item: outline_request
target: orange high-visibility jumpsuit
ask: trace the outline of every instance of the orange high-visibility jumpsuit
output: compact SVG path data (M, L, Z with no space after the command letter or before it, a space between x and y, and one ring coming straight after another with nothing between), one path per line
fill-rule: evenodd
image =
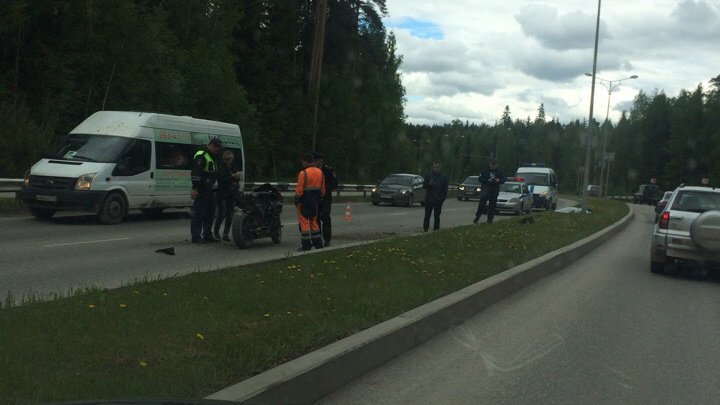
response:
M301 235L302 250L310 250L313 246L316 248L323 248L323 243L317 217L321 200L325 193L325 182L323 173L318 167L310 166L302 170L298 175L297 184L295 192L295 199L297 210L298 221Z

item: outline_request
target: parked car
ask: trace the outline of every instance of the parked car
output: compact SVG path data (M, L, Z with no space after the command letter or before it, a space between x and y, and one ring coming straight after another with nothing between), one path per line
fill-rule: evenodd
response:
M672 194L657 223L654 228L650 255L651 259L651 272L656 273L661 273L665 271L666 265L672 262L686 262L699 263L707 265L717 265L720 261L720 189L705 187L687 187L681 186Z
M424 203L426 191L423 187L423 177L411 174L391 174L381 181L378 186L372 189L371 198L373 206L382 203L388 203L395 205L413 206L418 201L422 206Z
M596 185L588 185L588 196L596 197L600 197L601 195L601 191L600 186Z
M517 181L506 181L504 184L500 185L500 192L498 196L496 208L496 212L511 212L520 215L524 213L528 213L532 210L533 202L533 196L530 192L527 184Z
M481 189L478 176L468 176L458 187L458 199L459 201L463 200L467 201L471 199L480 199Z
M644 184L639 186L638 192L634 193L634 204L641 204L656 205L659 199L660 190L658 186L654 184Z
M666 191L663 196L661 200L656 204L655 211L656 215L655 216L655 222L657 222L661 213L667 204L668 200L669 200L673 193L673 191Z

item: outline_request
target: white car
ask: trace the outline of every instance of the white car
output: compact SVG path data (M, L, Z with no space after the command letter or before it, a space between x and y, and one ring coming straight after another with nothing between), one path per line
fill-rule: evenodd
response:
M512 212L518 215L528 213L532 210L533 202L533 196L530 192L527 184L515 181L508 181L501 185L498 197L495 211L500 212Z
M680 186L673 194L664 209L660 214L659 219L654 228L651 250L651 272L660 273L664 272L667 264L678 261L697 263L704 265L720 263L720 189L705 187L688 187Z

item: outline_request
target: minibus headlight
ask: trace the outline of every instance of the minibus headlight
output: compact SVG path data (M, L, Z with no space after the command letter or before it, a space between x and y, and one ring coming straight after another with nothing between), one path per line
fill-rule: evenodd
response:
M30 182L30 170L29 170L24 173L23 183L24 187L28 187Z
M86 174L79 176L78 180L75 186L75 190L90 190L92 183L92 181L96 173L88 173L90 174Z

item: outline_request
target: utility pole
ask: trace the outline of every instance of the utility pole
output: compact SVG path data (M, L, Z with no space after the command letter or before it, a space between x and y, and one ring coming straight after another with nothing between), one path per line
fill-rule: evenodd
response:
M324 46L325 30L327 14L327 0L315 0L315 27L312 52L310 69L309 74L309 89L313 99L313 114L312 137L312 151L316 148L317 129L320 89Z
M595 80L597 68L597 58L600 22L601 0L598 0L598 5L595 40L592 76L591 93L587 134L586 143L585 170L583 178L583 190L581 207L584 213L587 211L588 192L590 159L591 155L591 147L593 131L593 112L595 88Z

